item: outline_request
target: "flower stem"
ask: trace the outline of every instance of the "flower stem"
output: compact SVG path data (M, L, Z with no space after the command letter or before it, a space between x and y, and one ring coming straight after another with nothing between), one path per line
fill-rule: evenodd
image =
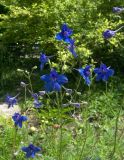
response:
M107 84L108 84L106 80L105 84L106 82L106 92L107 94L108 86Z
M33 94L33 89L31 80L31 76L29 74L28 78L30 86L31 91Z
M117 141L118 127L119 118L121 110L120 108L116 118L115 125L115 129L114 140L114 144L112 153L111 157L115 157L114 156L116 149Z
M114 31L117 32L121 30L123 27L124 29L124 26L122 26L118 29Z
M79 155L79 160L82 160L82 157L86 143L87 139L87 135L88 123L86 121L86 130L85 137L82 148L81 147L80 157Z
M27 95L27 90L26 85L24 89L25 89L25 103L26 105Z
M16 158L14 154L16 151L16 145L17 133L18 129L16 125L14 128L14 133L13 146L13 155L12 153L13 157L12 159L15 160Z
M62 160L62 111L61 104L60 104L58 92L56 92L56 96L58 109L59 114L58 112L59 116L59 120L60 128L60 137L59 148L59 152L58 159L61 160Z

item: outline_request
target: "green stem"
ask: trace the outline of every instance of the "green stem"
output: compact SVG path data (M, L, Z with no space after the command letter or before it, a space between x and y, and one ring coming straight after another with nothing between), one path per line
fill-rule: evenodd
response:
M115 125L115 130L114 139L114 143L112 155L111 157L114 157L114 155L116 151L117 140L118 128L119 117L120 115L121 109L120 109L117 115Z
M31 80L31 76L29 75L28 77L29 83L31 90L32 94L33 93L33 89Z
M16 125L14 128L14 133L13 146L13 152L12 156L13 154L12 159L13 160L17 159L16 158L14 154L13 156L14 153L16 152L16 145L17 133L18 129Z
M87 139L87 131L88 125L86 121L86 130L84 142L82 147L81 152L79 158L79 160L82 160L82 157L86 143Z
M107 81L105 82L106 84L106 94L108 89L107 87L108 85L107 86Z
M25 85L25 103L26 105L27 96L26 91L27 93L27 89Z
M58 159L61 160L62 160L62 112L61 108L62 110L59 99L58 92L56 92L57 105L58 107L59 117L60 131L60 136L59 149L59 155Z

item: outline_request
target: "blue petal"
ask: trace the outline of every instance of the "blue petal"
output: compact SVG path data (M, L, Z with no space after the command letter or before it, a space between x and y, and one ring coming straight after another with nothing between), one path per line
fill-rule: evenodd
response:
M40 69L43 70L44 66L45 65L41 63L40 65Z
M62 26L61 30L64 32L65 30L66 32L68 28L66 23L65 22Z
M85 69L81 68L77 70L79 71L79 72L82 77L84 77L84 70Z
M36 100L34 101L34 105L36 108L40 108L42 104L42 103Z
M63 40L63 36L61 32L56 35L56 39L60 41L61 40Z
M90 65L87 65L84 70L88 70L92 67Z
M114 70L113 69L109 69L108 73L109 71L109 76L113 76L114 72Z
M45 88L46 92L54 91L53 90L53 82L48 82L50 83L45 83Z
M51 80L49 75L44 75L40 77L41 79L42 80L46 82L52 81Z
M57 82L61 85L65 84L63 83L68 83L68 80L66 76L62 74L60 75L58 75Z
M107 69L107 66L105 64L101 63L100 68L105 69Z
M96 77L96 81L100 81L102 78L102 77L99 73Z
M41 151L41 148L40 147L36 147L35 146L34 151L37 152Z
M90 86L91 82L88 76L87 78L86 76L85 81L88 86Z
M60 91L61 89L61 85L60 87L59 83L56 82L56 84L55 82L53 87L55 91Z
M64 36L63 41L67 43L71 43L71 38L67 37L65 37Z
M21 129L22 127L22 122L23 121L19 120L18 125Z
M26 121L28 118L25 116L21 116L21 120L24 121Z
M95 72L96 74L99 73L99 68L95 68L94 70L94 74Z
M22 151L27 152L29 152L29 147L22 147L22 149L21 147Z
M34 158L35 156L35 152L32 152L31 157Z
M31 158L29 157L35 158L33 157L32 156L32 151L28 150L30 151L26 153L26 157L29 158Z

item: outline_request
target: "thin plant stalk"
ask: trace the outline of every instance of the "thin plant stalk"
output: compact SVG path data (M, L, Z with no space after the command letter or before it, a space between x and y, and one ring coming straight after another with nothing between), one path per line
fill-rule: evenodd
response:
M26 105L27 97L27 87L26 86L24 87L25 93L25 103Z
M116 118L115 124L115 128L114 141L113 149L111 157L114 157L114 155L116 151L117 142L118 128L118 124L121 111L121 110L120 108Z
M108 90L108 85L107 81L105 82L106 86L106 95Z
M33 94L33 89L31 80L31 76L29 74L28 78L31 91Z
M13 146L13 154L16 152L16 146L17 134L18 129L17 126L14 126L14 133ZM15 155L13 155L13 156L13 160L16 159Z
M59 96L58 92L56 92L57 106L58 106L59 116L60 130L60 136L59 149L59 155L58 159L61 160L62 160L62 112L61 108L62 110L61 105L59 100Z
M87 139L87 135L88 123L86 119L86 127L85 132L86 130L85 135L85 137L82 148L81 147L80 157L79 155L79 160L82 160L82 156L84 151L85 146L86 146Z
M82 160L82 156L86 145L88 132L88 118L87 120L88 114L88 108L86 106L86 124L85 133L85 137L81 150L79 157L79 160ZM90 87L89 85L89 97L91 93Z

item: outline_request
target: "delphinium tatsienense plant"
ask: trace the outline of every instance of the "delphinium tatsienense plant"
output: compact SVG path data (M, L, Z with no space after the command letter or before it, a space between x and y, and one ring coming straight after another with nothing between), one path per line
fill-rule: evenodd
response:
M74 94L73 96L74 89L66 88L66 85L71 82L71 79L68 79L65 73L60 73L60 71L55 68L51 67L51 60L52 56L47 56L44 52L40 52L40 59L39 57L40 65L39 67L42 74L40 78L44 83L44 90L37 93L35 93L32 84L31 77L33 74L33 72L36 67L32 68L31 73L27 71L17 70L24 74L28 81L28 83L21 82L21 86L25 88L25 103L27 100L26 96L28 90L33 100L32 105L38 115L45 108L48 112L48 119L53 120L54 128L58 128L57 129L56 133L58 133L56 137L57 141L57 150L55 154L56 159L62 160L64 156L63 134L65 131L69 132L69 128L66 129L65 118L64 114L66 114L66 117L69 116L72 118L76 117L77 118L75 113L80 110L83 103L79 100L79 102ZM107 92L107 85L110 77L114 76L114 70L107 66L103 63L101 63L99 69L98 67L94 68L91 64L84 65L72 70L79 71L80 77L78 78L83 78L85 85L89 87L94 84L92 76L95 76L97 82L101 81L105 82L106 86L106 94ZM62 42L67 50L67 51L71 52L72 56L78 61L78 54L76 53L75 40L72 36L73 36L73 30L69 28L67 24L63 23L60 32L56 34L55 39ZM84 158L84 151L86 147L88 136L88 107L87 109L82 111L86 112L86 120L84 120L82 114L79 118L83 126L84 132L81 133L80 142L78 141L74 145L76 148L76 153L74 159L81 160ZM36 153L41 151L41 148L36 146L31 142L28 142L29 145L27 147L27 143L22 146L22 151L26 153L26 158L35 158ZM19 113L15 113L12 117L13 121L14 121L15 133L14 146L16 143L16 136L18 129L21 129L24 121L27 121L27 117ZM103 38L108 40L114 36L119 30L123 28L123 26L118 29L114 31L112 30L107 30L103 32ZM18 95L14 97L8 96L6 98L6 103L8 104L8 108L13 107L17 103L17 99ZM116 122L116 129L114 137L114 148L112 154L113 157L116 149L117 132L118 126L119 113ZM123 8L114 7L112 12L119 13L123 12ZM52 117L50 113L53 108L57 110L56 117ZM45 67L48 62L49 66L49 70L47 74L43 74ZM76 94L78 93L78 89L80 85L80 80L78 84L77 82ZM78 135L72 136L72 141L76 141L75 137ZM46 101L41 102L41 99L45 99L43 97L45 94ZM71 108L71 110L64 111L67 107ZM46 132L45 128L44 133L51 134ZM49 104L47 103L47 99L49 100ZM74 127L73 131L75 131L76 130ZM74 123L70 124L74 126ZM55 122L57 124L54 124L54 120Z

